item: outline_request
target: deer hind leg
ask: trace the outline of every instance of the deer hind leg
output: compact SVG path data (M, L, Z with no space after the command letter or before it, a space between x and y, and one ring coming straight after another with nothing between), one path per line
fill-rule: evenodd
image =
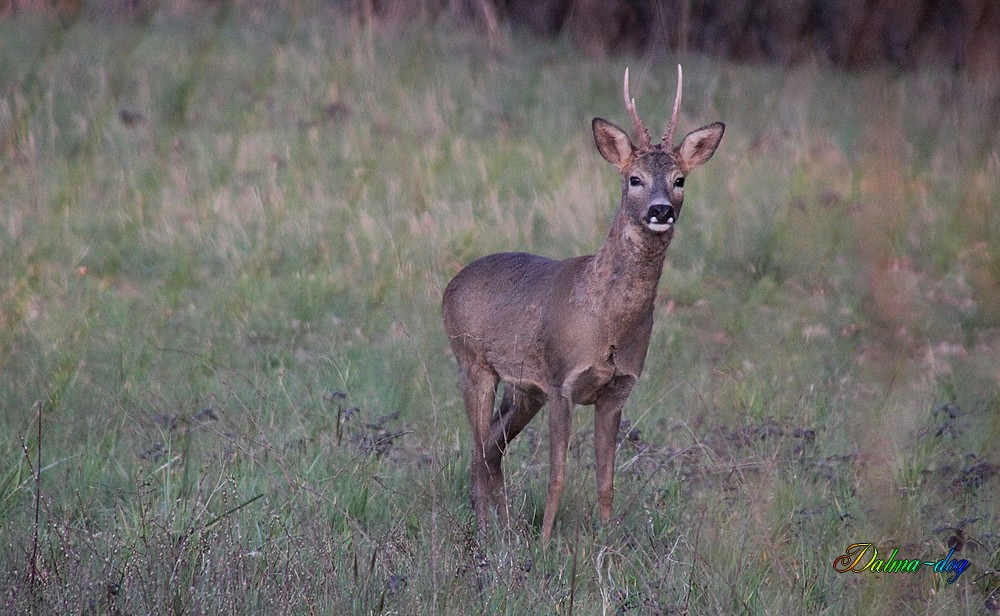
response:
M506 383L498 411L491 422L489 438L486 445L486 460L490 473L490 491L500 519L505 525L509 525L508 511L502 466L502 458L508 445L536 415L545 402L544 396L536 393L530 393L507 384Z
M612 513L614 475L618 433L625 402L635 384L635 379L631 377L616 377L602 391L595 404L595 429L594 438L596 479L600 520L606 524L610 521Z
M495 393L498 382L496 375L487 367L476 365L462 365L460 372L460 385L472 434L472 459L471 463L472 477L472 500L478 523L480 533L484 533L487 526L490 478L490 471L487 461L486 451L490 436L490 423L495 400Z

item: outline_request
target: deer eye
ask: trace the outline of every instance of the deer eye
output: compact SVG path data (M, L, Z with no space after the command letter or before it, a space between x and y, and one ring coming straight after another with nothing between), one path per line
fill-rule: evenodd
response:
M683 177L678 177L674 182L674 186L678 188L683 188L684 186L685 178Z
M640 177L634 175L629 178L629 182L630 186L634 187L638 187L644 185Z

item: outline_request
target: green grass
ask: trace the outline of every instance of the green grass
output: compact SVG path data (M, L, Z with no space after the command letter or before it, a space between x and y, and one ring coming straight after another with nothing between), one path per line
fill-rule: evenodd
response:
M0 588L10 613L826 613L989 613L998 600L1000 384L1000 152L996 119L984 115L1000 84L949 73L851 75L813 64L790 67L743 66L687 55L682 131L722 119L728 131L715 158L691 178L683 222L668 255L646 371L625 412L635 431L620 447L614 523L596 524L589 408L580 408L571 445L569 483L549 550L538 546L547 464L547 429L539 420L513 446L506 466L516 532L476 542L469 501L467 427L439 314L440 291L461 265L488 252L523 249L561 258L596 251L614 214L618 178L594 150L588 122L596 114L623 124L619 78L628 63L643 117L658 129L672 100L673 74L659 58L584 59L566 46L506 33L493 43L444 21L408 29L385 23L368 30L335 8L163 9L138 18L83 18L71 24L21 14L1 22L0 85L0 412ZM954 585L925 569L913 574L836 573L833 560L857 541L933 561L958 544L971 566Z

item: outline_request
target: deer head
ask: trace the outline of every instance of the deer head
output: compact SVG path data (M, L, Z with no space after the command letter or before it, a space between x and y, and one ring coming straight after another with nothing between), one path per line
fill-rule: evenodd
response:
M683 203L685 175L712 157L723 136L725 125L717 122L695 130L686 135L679 145L672 147L680 109L682 85L682 71L678 64L678 85L672 114L661 144L652 145L649 133L638 114L634 100L629 96L629 74L626 68L624 83L624 101L639 143L634 144L626 132L614 124L601 118L595 118L592 123L596 145L602 156L619 169L622 179L622 193L621 208L628 222L653 234L672 235L673 224L678 220Z

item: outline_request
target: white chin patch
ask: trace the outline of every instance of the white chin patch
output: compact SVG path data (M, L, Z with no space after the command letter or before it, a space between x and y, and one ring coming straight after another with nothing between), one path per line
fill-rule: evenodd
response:
M674 222L674 217L669 217L665 223L659 222L655 217L646 222L647 226L651 231L659 233L664 232L671 228Z

